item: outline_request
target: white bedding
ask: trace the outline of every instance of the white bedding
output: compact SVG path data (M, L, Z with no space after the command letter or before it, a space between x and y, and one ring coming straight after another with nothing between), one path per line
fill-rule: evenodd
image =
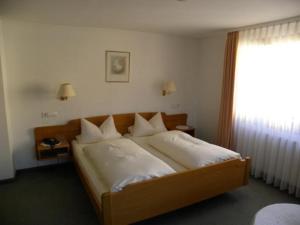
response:
M158 177L173 173L177 172L176 171L159 159L152 155L129 139L125 138L118 139L105 141L89 145L82 149L93 166L103 179L112 192L121 191L126 185L150 179L154 177Z
M173 159L175 161L190 169L193 169L230 159L240 158L240 154L221 147L216 145L211 144L201 140L193 137L183 132L179 131L167 131L169 132L164 132L148 137L149 144L153 146L161 152Z
M79 166L81 171L84 175L87 181L93 190L95 190L96 197L98 202L100 203L101 201L101 195L104 193L109 191L109 189L105 183L103 182L103 178L101 178L99 174L90 163L83 151L84 147L90 145L88 144L79 144L76 140L72 140L72 148L73 156L76 160L78 165Z
M149 140L148 140L150 136L140 137L135 137L129 134L124 134L125 137L130 139L156 157L163 161L171 167L177 172L180 172L188 170L189 169L180 164L176 162L172 159L166 155L159 151L149 144Z

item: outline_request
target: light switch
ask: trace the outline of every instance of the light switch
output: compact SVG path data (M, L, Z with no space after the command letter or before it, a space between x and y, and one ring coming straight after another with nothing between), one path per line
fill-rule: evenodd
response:
M179 109L181 105L178 103L173 103L175 104L171 104L171 109Z
M58 116L58 112L42 112L41 115L41 117L45 119L50 118L54 118Z

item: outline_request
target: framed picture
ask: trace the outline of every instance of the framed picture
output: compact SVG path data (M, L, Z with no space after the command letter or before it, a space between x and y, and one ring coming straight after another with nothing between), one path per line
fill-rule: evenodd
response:
M130 62L130 52L110 51L106 51L106 82L129 82Z

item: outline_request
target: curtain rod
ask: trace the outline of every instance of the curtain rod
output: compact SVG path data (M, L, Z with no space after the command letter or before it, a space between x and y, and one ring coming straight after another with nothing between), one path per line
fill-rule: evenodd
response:
M300 21L300 15L298 16L292 17L284 19L278 20L262 23L260 23L252 25L240 27L232 29L231 28L229 32L237 31L241 31L249 29L258 28L265 26L279 25L282 24L287 23L294 22L298 20Z

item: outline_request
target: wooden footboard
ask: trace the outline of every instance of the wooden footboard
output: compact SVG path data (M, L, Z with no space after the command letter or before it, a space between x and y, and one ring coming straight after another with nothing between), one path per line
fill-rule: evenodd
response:
M122 191L114 193L110 192L102 194L102 213L104 225L123 225L132 223L171 211L215 196L221 194L248 183L249 170L250 166L250 158L243 160L236 159L193 170L174 174L134 184L126 186Z

